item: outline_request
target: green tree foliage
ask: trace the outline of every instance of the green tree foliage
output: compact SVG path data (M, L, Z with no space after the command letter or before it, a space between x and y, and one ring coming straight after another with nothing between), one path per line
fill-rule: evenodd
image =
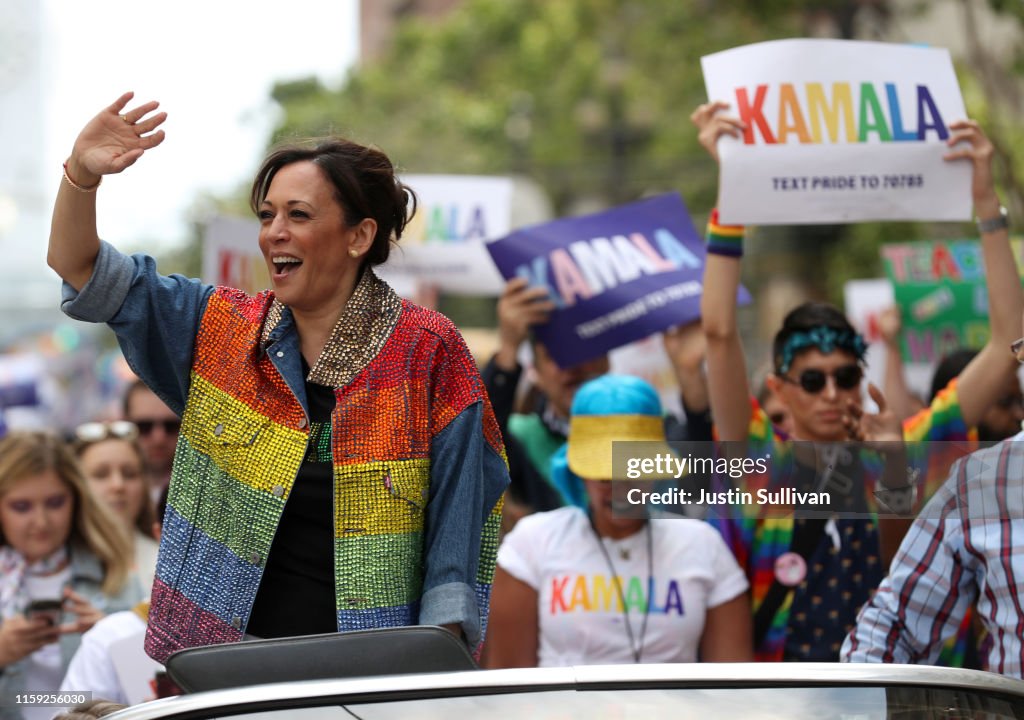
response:
M549 193L559 213L569 212L581 201L624 202L654 191L678 188L697 213L708 209L714 201L716 171L698 145L688 116L705 97L699 57L738 44L797 34L798 26L792 15L750 13L751 6L773 3L685 2L674 0L470 0L441 25L411 21L400 27L391 52L378 63L361 68L336 92L308 82L279 84L273 94L286 113L274 139L339 132L384 148L406 171L440 173L523 173L536 179Z
M705 98L700 56L751 42L806 35L827 25L839 36L853 37L858 12L870 6L876 24L892 22L897 6L922 9L912 3L853 0L469 0L439 24L409 19L400 26L391 49L381 60L355 70L341 88L326 88L314 79L278 84L272 94L284 111L273 141L338 133L381 146L408 173L520 173L532 177L548 192L559 215L635 199L647 193L679 190L698 223L715 200L717 169L698 144L688 115ZM808 291L838 302L846 279L880 275L879 244L925 237L970 236L972 226L883 223L850 226L775 228L752 246L754 253L769 252L778 243L781 252L809 256L799 265L819 270L802 278L812 284ZM1014 162L1011 152L1020 147L1019 108L1007 105L1007 87L1021 88L1022 49L1000 65L983 40L970 41L971 25L965 17L963 30L972 49L959 68L970 114L983 122L1001 151L997 172L1010 209L1024 213ZM1004 20L1024 26L1024 7L1019 0L989 0ZM758 286L758 262L746 265L747 283ZM970 12L977 0L960 0L964 13ZM929 38L897 38L911 43Z

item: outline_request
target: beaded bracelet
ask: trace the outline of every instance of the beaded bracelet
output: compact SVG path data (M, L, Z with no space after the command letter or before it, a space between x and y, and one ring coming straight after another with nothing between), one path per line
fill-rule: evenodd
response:
M721 255L739 258L743 255L743 241L745 228L741 225L735 226L726 226L719 223L718 209L716 207L712 212L708 222L706 234L706 252Z
M68 172L68 166L67 162L63 162L63 177L71 187L80 192L87 193L95 192L102 182L102 174L96 183L90 186L83 186L75 182L70 176Z

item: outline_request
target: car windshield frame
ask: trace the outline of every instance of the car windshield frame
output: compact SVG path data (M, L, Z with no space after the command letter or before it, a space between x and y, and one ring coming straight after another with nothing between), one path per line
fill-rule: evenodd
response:
M109 717L118 720L191 720L325 706L349 706L412 700L558 691L640 690L645 689L726 689L840 687L884 688L911 687L939 690L963 690L1024 702L1024 682L980 671L912 665L798 663L699 663L691 664L584 666L455 672L280 683L183 695L134 706Z

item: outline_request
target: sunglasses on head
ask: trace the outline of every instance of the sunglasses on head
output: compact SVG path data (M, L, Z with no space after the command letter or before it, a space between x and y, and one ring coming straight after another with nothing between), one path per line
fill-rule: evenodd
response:
M162 427L165 434L170 435L176 435L180 432L181 422L179 419L163 419L159 420L149 419L138 419L133 422L138 428L139 433L143 436L148 436L158 425Z
M849 390L859 387L863 377L863 370L858 364L849 364L837 368L830 373L814 368L807 369L800 373L799 377L795 380L785 375L780 375L781 379L792 384L798 385L806 392L813 394L819 393L826 387L827 379L830 374L838 389Z
M112 422L89 422L79 425L74 432L75 437L79 442L94 443L109 439L135 440L139 435L140 430L135 423L127 421L114 421Z

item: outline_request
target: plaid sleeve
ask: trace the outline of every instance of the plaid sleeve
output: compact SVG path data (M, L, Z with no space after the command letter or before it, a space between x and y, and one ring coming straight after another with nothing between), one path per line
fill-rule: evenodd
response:
M957 489L967 476L968 462L960 460L947 482L925 507L905 537L886 577L872 598L860 611L856 624L841 649L841 661L848 662L922 663L934 664L945 640L955 634L964 615L976 596L974 573L963 564L964 538Z

